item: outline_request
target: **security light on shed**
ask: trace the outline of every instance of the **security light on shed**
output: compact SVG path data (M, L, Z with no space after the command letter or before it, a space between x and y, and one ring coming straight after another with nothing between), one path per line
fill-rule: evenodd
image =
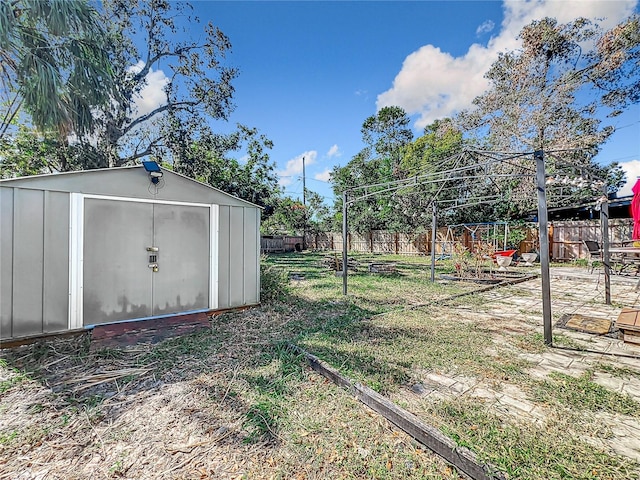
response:
M142 164L145 169L148 173L152 183L157 184L162 177L163 173L159 165L154 161L143 161Z

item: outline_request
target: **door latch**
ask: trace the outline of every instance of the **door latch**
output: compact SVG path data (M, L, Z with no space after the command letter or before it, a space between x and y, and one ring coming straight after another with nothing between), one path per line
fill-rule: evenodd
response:
M158 256L159 248L156 246L149 246L145 248L148 253L149 251L148 260L148 267L152 269L153 272L158 272Z

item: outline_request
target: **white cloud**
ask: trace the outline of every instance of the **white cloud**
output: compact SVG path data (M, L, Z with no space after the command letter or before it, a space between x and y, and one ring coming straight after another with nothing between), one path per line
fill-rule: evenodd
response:
M334 157L335 156L339 156L342 154L341 153L337 144L334 144L329 150L326 155L330 158Z
M303 166L303 157L306 167L315 163L317 159L317 151L314 150L305 152L288 161L285 168L276 172L280 178L278 183L282 186L288 186L296 180L296 177L302 174Z
M329 182L331 174L332 170L331 168L328 168L323 171L314 175L314 179L325 182Z
M377 108L395 105L402 107L409 115L419 114L416 127L423 128L437 119L449 116L472 105L472 100L486 90L488 83L484 76L500 52L517 49L519 45L517 36L522 28L533 20L547 16L554 17L562 24L581 16L593 19L605 18L599 23L605 28L611 27L632 13L638 0L533 0L529 1L505 0L503 4L504 17L498 34L490 39L487 45L473 44L463 56L455 57L433 45L426 45L407 56L390 89L377 96Z
M495 27L495 23L491 20L487 20L477 27L476 34L479 35L485 33L491 32Z
M151 69L145 78L145 85L141 90L134 98L134 110L139 115L144 115L149 113L160 106L166 104L167 99L164 87L169 83L169 79L162 70L155 70ZM136 65L132 66L129 70L133 72L140 72L145 65L143 61L139 61Z
M617 193L618 197L633 195L632 188L638 178L640 178L640 160L632 160L627 162L622 162L619 164L625 172L626 176L627 182Z

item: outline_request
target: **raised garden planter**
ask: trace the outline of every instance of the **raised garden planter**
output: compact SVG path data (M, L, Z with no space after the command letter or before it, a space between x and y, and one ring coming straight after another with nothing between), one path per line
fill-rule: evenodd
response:
M397 264L393 263L371 263L368 267L369 273L390 274L397 273Z
M440 278L450 281L461 281L482 284L496 284L504 281L515 280L527 277L532 275L525 272L515 272L508 271L504 272L481 272L480 275L469 275L459 276L451 274L441 274Z

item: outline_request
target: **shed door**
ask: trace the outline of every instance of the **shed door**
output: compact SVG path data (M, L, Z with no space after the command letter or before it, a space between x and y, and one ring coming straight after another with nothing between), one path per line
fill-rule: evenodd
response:
M83 287L83 324L88 325L205 309L209 307L210 246L210 217L209 206L193 206L86 198L84 208Z

